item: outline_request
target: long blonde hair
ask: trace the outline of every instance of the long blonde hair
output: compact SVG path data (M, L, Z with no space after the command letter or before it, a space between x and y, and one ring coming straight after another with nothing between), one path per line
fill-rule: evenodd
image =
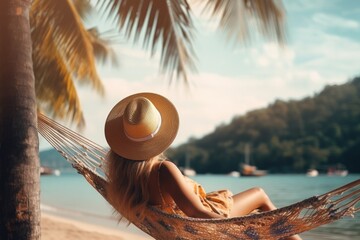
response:
M136 161L127 159L120 156L110 150L107 155L108 171L108 179L109 183L107 191L110 201L114 208L118 212L119 221L125 218L129 221L134 218L143 218L145 209L149 201L149 185L148 187L150 173L154 164L159 158L159 156L143 161Z

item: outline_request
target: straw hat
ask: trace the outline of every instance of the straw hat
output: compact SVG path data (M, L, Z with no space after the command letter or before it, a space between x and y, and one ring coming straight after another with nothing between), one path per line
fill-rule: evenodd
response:
M177 134L179 123L179 117L176 109L172 103L167 99L160 95L152 93L139 93L127 97L116 104L110 112L105 123L105 137L112 151L125 158L132 160L146 160L159 154L168 148L173 141Z

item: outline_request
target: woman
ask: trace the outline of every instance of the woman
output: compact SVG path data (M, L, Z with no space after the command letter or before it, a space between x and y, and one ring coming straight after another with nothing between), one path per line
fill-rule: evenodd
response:
M140 93L127 97L116 104L109 114L105 124L105 136L111 149L107 155L108 161L109 194L110 200L117 211L121 212L122 216L130 220L134 218L143 218L145 207L149 205L156 206L165 212L198 218L218 218L242 216L250 213L255 210L266 211L277 209L266 194L261 188L253 188L234 195L229 190L224 190L206 194L202 187L189 179L184 177L175 164L165 160L163 153L173 141L178 131L179 119L176 109L170 101L162 96L152 93ZM293 236L287 239L302 239L297 236Z

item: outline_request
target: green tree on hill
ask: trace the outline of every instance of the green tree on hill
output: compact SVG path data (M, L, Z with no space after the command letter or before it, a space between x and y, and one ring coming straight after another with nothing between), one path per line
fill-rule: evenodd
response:
M182 153L186 147L193 147L204 156L201 161L201 166L196 162L197 158L193 159L191 166L201 173L211 172L216 173L227 173L238 169L238 163L244 161L245 144L251 144L252 148L251 154L252 164L262 169L266 169L272 172L304 172L309 168L317 168L321 170L340 164L345 165L350 172L360 172L359 152L360 142L360 78L358 77L342 85L325 87L319 94L296 101L292 100L288 102L277 100L266 108L251 111L243 116L234 117L230 124L217 127L215 131L198 140L194 140L170 152L170 157L176 160L179 164L183 164Z

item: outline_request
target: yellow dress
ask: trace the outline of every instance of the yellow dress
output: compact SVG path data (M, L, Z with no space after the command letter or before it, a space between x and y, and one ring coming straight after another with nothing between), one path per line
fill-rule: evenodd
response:
M194 192L200 199L204 207L210 211L216 213L225 217L229 217L229 215L233 205L232 192L228 190L224 190L209 192L211 193L206 193L203 187L199 184L189 178L185 177L189 184L193 185ZM177 206L175 202L169 204L163 204L157 207L163 211L171 214L175 214L183 216L187 215Z

